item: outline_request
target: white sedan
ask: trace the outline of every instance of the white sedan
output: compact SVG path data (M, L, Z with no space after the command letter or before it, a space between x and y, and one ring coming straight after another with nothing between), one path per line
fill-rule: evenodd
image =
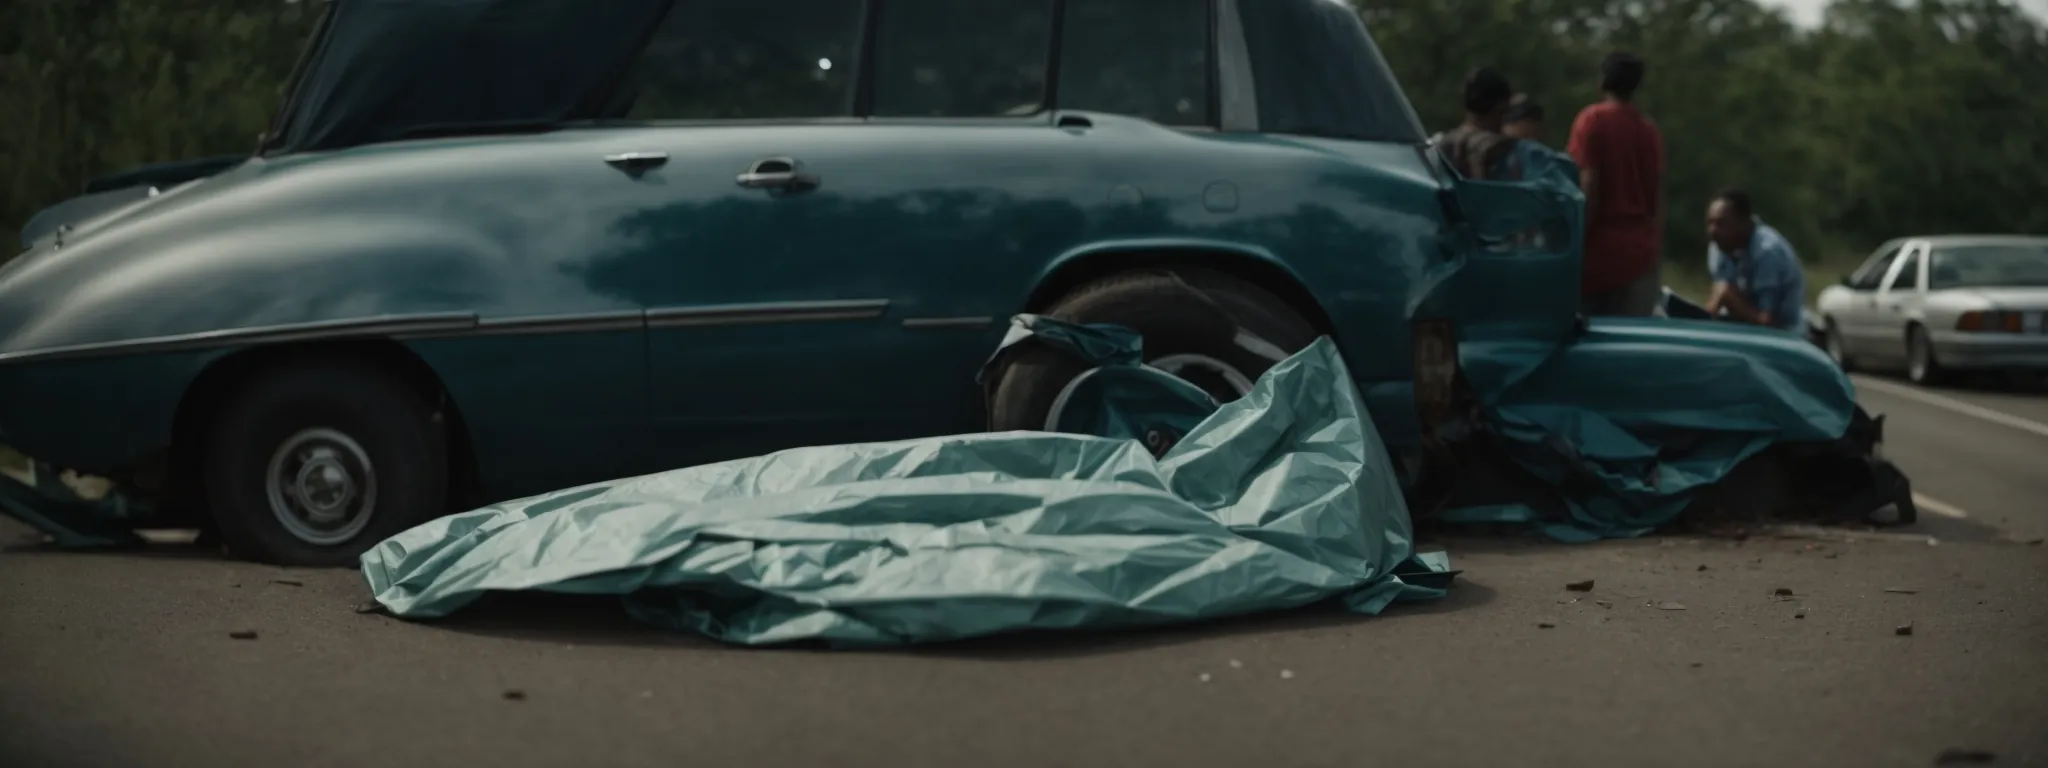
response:
M1881 246L1860 268L1820 294L1815 309L1828 353L1846 368L1862 365L1903 366L1915 383L1938 383L1947 373L1959 370L2048 372L2048 236L1950 236L1901 238Z

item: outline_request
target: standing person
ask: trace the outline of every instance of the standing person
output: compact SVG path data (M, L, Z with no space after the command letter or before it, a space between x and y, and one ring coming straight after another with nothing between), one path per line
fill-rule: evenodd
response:
M1804 271L1789 241L1754 215L1751 198L1740 190L1725 190L1715 197L1707 210L1708 265L1714 284L1705 308L1716 317L1724 315L1739 321L1798 332L1804 330Z
M1519 94L1513 97L1504 116L1502 133L1510 138L1523 142L1543 143L1544 139L1544 123L1545 113L1541 104L1527 94Z
M1504 121L1513 92L1508 80L1492 67L1479 67L1468 74L1463 87L1463 101L1466 114L1464 123L1437 136L1439 149L1464 177L1471 179L1494 180L1512 176L1508 161L1515 141L1502 133Z
M1602 100L1580 111L1571 128L1567 151L1578 164L1587 220L1582 278L1582 307L1586 315L1653 315L1662 295L1659 271L1660 244L1664 217L1662 186L1664 151L1661 134L1652 120L1637 108L1632 101L1645 76L1645 62L1630 53L1618 52L1607 55L1601 65Z

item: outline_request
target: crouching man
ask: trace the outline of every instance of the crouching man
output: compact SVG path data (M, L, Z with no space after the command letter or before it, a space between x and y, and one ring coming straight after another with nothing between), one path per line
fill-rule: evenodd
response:
M1717 317L1798 332L1804 332L1804 273L1794 249L1780 233L1755 217L1748 194L1730 189L1713 198L1706 215L1709 241L1708 264L1714 283L1705 308Z

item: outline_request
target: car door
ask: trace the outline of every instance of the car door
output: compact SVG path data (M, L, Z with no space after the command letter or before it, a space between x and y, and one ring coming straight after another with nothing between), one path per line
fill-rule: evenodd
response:
M1057 252L1087 224L1072 201L1100 197L1083 134L1045 110L1053 9L1052 0L997 0L969 5L939 0L762 0L748 4L680 0L651 41L629 82L637 92L630 115L635 121L666 126L660 144L644 149L672 189L672 205L618 232L652 257L614 278L639 282L648 302L649 401L657 454L670 466L762 453L794 446L889 439L977 429L983 421L974 371L999 340L1018 289L1036 275L1009 270Z
M1905 357L1904 338L1910 310L1917 308L1918 295L1924 283L1923 277L1925 245L1917 242L1908 244L1893 265L1871 304L1867 326L1867 345L1872 357L1888 361L1903 361Z
M1883 246L1848 278L1845 286L1850 291L1841 306L1830 308L1845 353L1856 355L1884 354L1872 348L1879 332L1874 326L1877 322L1877 294L1905 250L1906 242L1892 242Z

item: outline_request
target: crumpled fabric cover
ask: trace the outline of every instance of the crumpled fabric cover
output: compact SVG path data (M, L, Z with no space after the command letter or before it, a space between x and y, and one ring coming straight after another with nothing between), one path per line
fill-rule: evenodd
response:
M1159 455L1158 445L1175 442L1215 412L1221 406L1203 389L1166 371L1143 364L1143 339L1134 329L1112 324L1075 324L1031 314L1013 316L1008 332L977 376L977 382L989 387L1007 352L1023 344L1042 344L1096 365L1068 384L1066 394L1055 402L1048 416L1048 431L1140 440Z
M1376 613L1396 599L1437 597L1443 592L1396 575L1443 576L1444 559L1415 557L1407 511L1388 458L1333 343L1325 338L1267 372L1250 395L1216 409L1160 459L1135 440L1058 433L992 433L875 444L807 448L576 488L500 504L426 523L385 540L360 559L377 603L401 618L449 615L487 592L524 590L622 595L632 616L748 646L813 640L841 648L941 641L1030 629L1110 628L1181 622L1295 607L1337 598L1355 612ZM1133 365L1127 354L1104 367Z
M1852 382L1821 351L1796 334L1711 320L1660 318L1595 318L1553 343L1537 321L1552 313L1522 310L1510 313L1504 322L1461 328L1477 338L1461 339L1459 366L1478 404L1477 420L1451 426L1452 431L1493 435L1514 462L1554 487L1567 519L1546 519L1530 504L1497 504L1445 510L1440 518L1450 522L1528 522L1559 541L1574 542L1643 535L1681 515L1697 491L1722 480L1744 461L1782 442L1826 442L1845 435L1856 408ZM1460 182L1490 193L1485 199L1489 240L1514 243L1501 252L1471 249L1447 269L1500 271L1504 263L1533 263L1551 255L1537 236L1541 206L1528 204L1518 216L1507 190L1522 189L1540 193L1529 200L1581 198L1575 165L1555 152L1527 154L1522 182ZM1496 273L1476 282L1446 275L1439 284L1457 287L1464 299L1514 307L1524 299L1483 294L1490 288L1575 296L1553 268L1536 280L1504 280Z

